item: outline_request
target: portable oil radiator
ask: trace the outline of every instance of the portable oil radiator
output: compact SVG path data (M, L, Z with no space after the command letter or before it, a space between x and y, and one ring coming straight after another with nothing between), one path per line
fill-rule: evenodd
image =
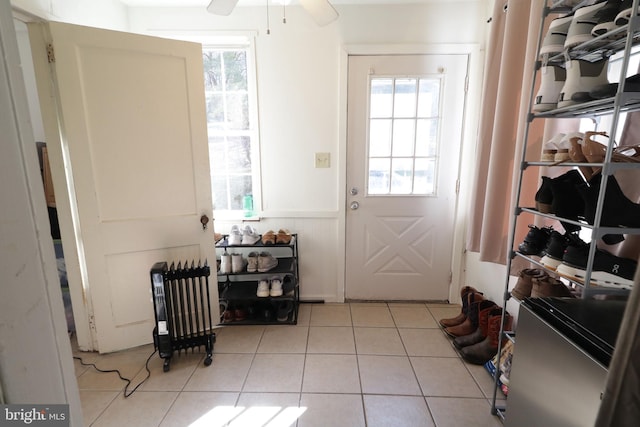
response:
M176 267L173 262L169 268L166 262L158 262L153 265L150 272L156 324L153 331L154 344L164 362L163 368L164 372L169 371L171 358L175 351L199 348L204 344L206 351L204 365L209 366L212 362L212 354L216 336L213 330L209 285L210 267L205 263L202 267L199 261L197 267L192 260L190 267L186 261L183 267L180 262Z

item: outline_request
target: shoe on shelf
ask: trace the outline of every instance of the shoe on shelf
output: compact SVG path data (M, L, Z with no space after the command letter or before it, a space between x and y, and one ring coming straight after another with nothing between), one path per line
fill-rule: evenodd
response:
M278 259L267 252L261 252L258 256L258 272L267 272L271 270L276 267L277 267L278 263Z
M614 174L607 177L606 189L600 221L600 226L611 227L620 226L638 228L640 227L640 205L631 201L622 191ZM602 174L598 173L588 183L577 188L583 199L585 206L585 219L590 224L594 224L597 202L601 186Z
M529 230L522 243L519 244L518 249L519 252L526 255L533 255L540 256L547 244L552 231L552 227L547 227L539 228L534 225L529 225Z
M520 273L516 284L512 290L511 295L521 301L530 296L531 296L532 288L533 284L532 279L535 278L543 278L549 275L544 270L540 269L523 269Z
M231 245L240 245L242 242L242 234L238 225L233 225L229 233L228 240L228 244Z
M620 26L628 24L630 20L633 13L632 0L623 0L623 4L620 12L616 17L614 21L616 25ZM640 5L639 7L638 13L640 13Z
M250 252L247 256L247 272L253 273L258 271L258 253L256 252Z
M280 229L276 235L276 244L283 244L288 245L291 241L291 237L292 239L291 233L286 229Z
M248 225L243 229L242 234L241 244L244 245L253 245L260 240L260 236L257 232L255 228Z
M474 288L470 286L466 286L462 288L460 293L461 297L462 305L461 312L453 318L445 318L439 320L439 324L444 328L460 324L465 321L467 316L468 308L469 303L478 300L483 299L482 293L479 292ZM468 295L473 294L470 300Z
M225 274L229 274L233 272L232 267L232 258L230 254L226 253L225 253L221 255L220 272L220 273Z
M555 55L563 52L567 34L573 18L573 15L569 15L554 19L550 24L547 32L542 42L539 52L541 56L545 54Z
M262 243L265 245L274 245L276 242L276 236L273 230L268 231L262 235Z
M598 11L606 6L608 2L599 2L592 5L579 8L575 11L570 25L568 29L566 39L564 45L565 48L570 48L593 39L592 30L599 21Z
M606 251L596 248L592 267L591 282L599 286L626 289L631 289L633 286L633 280L637 266L636 260L618 257ZM590 245L583 242L583 245L569 246L566 251L562 264L557 268L557 273L566 278L583 283L586 278L586 271L588 256Z
M293 281L293 279L291 275L285 275L282 280L283 295L289 297L293 297L295 294L295 285Z
M260 280L258 283L256 295L258 296L256 297L269 297L270 294L269 283L267 280Z
M592 28L591 33L592 37L597 37L612 31L620 26L615 24L616 17L621 11L624 3L620 0L608 0L605 5L595 13L594 18L598 23Z
M563 235L554 230L552 231L547 245L544 250L544 254L540 262L548 269L555 271L562 260L564 253L569 241L566 235Z
M245 267L247 266L247 261L242 255L242 254L237 253L233 253L232 255L231 253L232 265L232 272L235 273L240 273L245 271Z
M294 304L293 301L288 300L286 301L282 301L278 306L276 314L276 320L279 322L285 322L289 320L289 317L292 312L294 308Z
M584 134L581 132L572 132L565 135L556 145L557 149L553 159L554 162L563 162L571 160L570 152L572 145L571 140L576 138L580 140L584 138Z
M578 100L582 96L586 96L590 99L591 98L589 94L591 90L598 86L609 84L607 77L608 65L608 57L599 61L593 62L575 59L566 62L566 80L560 92L557 103L557 108L563 108L581 103L573 99L574 94Z
M543 144L543 149L540 161L546 161L550 162L554 161L555 155L558 150L558 145L563 138L565 137L565 133L558 133L550 139Z
M541 83L537 93L534 99L534 103L532 107L532 111L540 113L558 108L558 100L561 92L566 82L567 76L565 68L555 65L547 65L541 67L540 73L541 75Z
M584 179L580 173L574 169L571 170L560 176L550 180L550 185L552 196L552 210L555 215L561 218L577 221L584 217L584 209L585 207L583 198L578 193L577 187L585 183ZM572 232L579 231L582 227L565 221L560 221L566 232Z
M283 291L282 278L279 276L274 276L274 277L270 279L270 296L273 297L278 297L283 295Z
M236 309L234 312L234 316L236 321L241 321L246 320L247 316L247 311L243 309Z
M563 282L555 278L553 278L547 275L546 277L536 277L532 278L532 289L531 296L532 298L553 297L573 297L571 291L567 288Z

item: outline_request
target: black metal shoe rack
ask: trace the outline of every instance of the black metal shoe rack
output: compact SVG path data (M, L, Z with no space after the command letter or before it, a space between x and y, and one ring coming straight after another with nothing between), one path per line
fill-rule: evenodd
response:
M517 206L514 210L508 241L510 251L507 260L503 305L506 309L507 302L511 297L509 289L511 265L514 258L521 257L539 268L547 270L538 258L522 254L516 250L517 244L514 239L517 222L521 214L527 213L529 218L540 216L569 223L591 230L591 238L594 243L607 234L640 234L640 228L600 227L607 180L615 171L640 167L638 163L612 163L613 143L621 113L640 111L640 93L624 92L624 83L627 70L629 66L632 47L640 44L640 18L633 12L629 23L600 36L571 48L558 55L546 57L541 61L536 57L529 97L530 103L528 118L526 123L516 191ZM612 116L612 124L608 132L610 136L603 163L580 163L564 162L558 167L602 167L602 178L593 224L558 217L552 214L544 214L531 207L526 207L520 204L534 202L521 199L521 187L524 172L530 167L535 170L539 167L554 167L553 162L526 161L527 140L532 120L567 118L592 118L597 127L599 117ZM567 58L594 61L600 60L622 52L622 66L616 94L610 98L592 101L540 113L533 113L531 108L534 99L536 77L543 65L552 64L564 64ZM573 285L582 288L582 298L591 298L598 294L628 294L629 291L605 286L594 286L591 280L592 268L597 246L591 243L589 251L585 279L581 282L572 281ZM544 24L546 16L566 14L589 3L585 1L570 8L565 0L544 0L539 33L538 52L544 36ZM504 420L506 407L497 403L500 371L498 366L494 375L494 386L492 400L492 413ZM500 336L515 340L514 333L504 330L505 319L503 310ZM632 10L637 10L640 0L633 0ZM497 355L501 352L502 340L500 340Z
M292 233L290 243L263 244L261 240L252 245L230 244L227 234L216 244L216 251L220 254L240 254L246 259L248 254L252 252L258 253L267 252L278 259L278 265L267 272L246 272L246 265L241 271L233 272L221 272L219 267L217 275L220 300L220 324L229 325L270 324L297 324L300 295L299 282L298 233ZM283 296L275 296L261 297L257 296L257 288L260 280L269 280L276 276L283 280L283 287L292 287L289 293L285 288ZM242 310L244 316L241 320L234 318L230 320L224 318L224 312L234 309ZM286 311L286 319L282 318L278 319L278 312Z

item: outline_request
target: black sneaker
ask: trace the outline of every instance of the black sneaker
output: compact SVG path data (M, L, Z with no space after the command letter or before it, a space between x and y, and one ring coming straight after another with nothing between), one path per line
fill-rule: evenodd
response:
M539 228L534 225L529 225L529 231L524 240L518 247L518 251L523 254L540 256L547 245L548 242L553 229L552 227L547 227Z
M551 233L548 243L543 252L544 254L541 260L541 263L548 268L555 271L562 262L565 251L569 243L569 240L567 234L563 235L554 230Z
M606 251L600 249L596 249L592 269L591 282L600 286L627 289L631 289L633 285L633 280L637 266L637 262L631 259L618 257ZM584 283L586 276L586 269L588 256L590 245L582 241L582 244L570 244L567 248L564 255L563 260L556 270L558 274L571 280Z

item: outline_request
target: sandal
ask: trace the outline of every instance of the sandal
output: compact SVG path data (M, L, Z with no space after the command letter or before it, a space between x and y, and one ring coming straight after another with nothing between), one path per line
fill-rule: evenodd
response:
M280 229L277 234L276 237L276 243L279 244L289 244L291 241L291 233L286 229Z

